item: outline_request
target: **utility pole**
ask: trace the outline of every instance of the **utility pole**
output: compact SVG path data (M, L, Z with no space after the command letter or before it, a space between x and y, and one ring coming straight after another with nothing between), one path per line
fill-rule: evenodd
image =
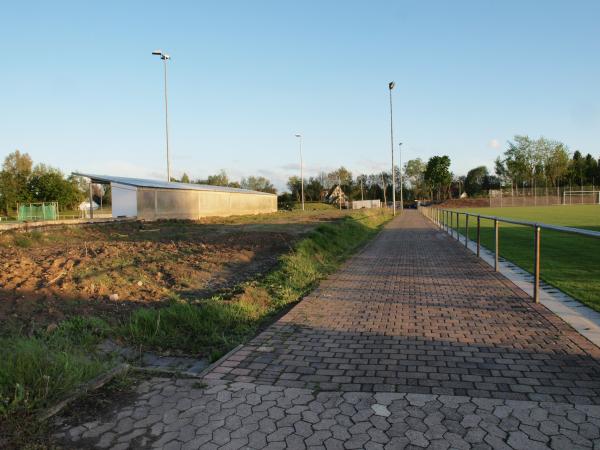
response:
M389 91L390 113L390 131L391 145L392 167L392 193L393 213L394 217L396 214L395 191L395 179L394 160L394 156L393 133L393 119L392 96L392 91L395 85L394 81L388 83Z
M363 184L363 180L361 177L361 201L364 201L364 197Z

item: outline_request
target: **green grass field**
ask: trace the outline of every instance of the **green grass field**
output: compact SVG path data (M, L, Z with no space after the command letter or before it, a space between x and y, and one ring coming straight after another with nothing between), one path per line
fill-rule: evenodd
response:
M596 310L600 312L600 239L541 229L541 270L540 275L542 279ZM600 231L600 205L569 205L565 206L489 208L468 208L459 210L485 215L525 220L535 222L581 228ZM518 265L529 272L533 272L534 256L533 237L534 233L531 227L500 223L500 256ZM481 219L481 245L494 250L494 236L493 221ZM471 219L469 225L469 239L476 239L476 219ZM465 219L461 216L459 224L460 232L464 234Z

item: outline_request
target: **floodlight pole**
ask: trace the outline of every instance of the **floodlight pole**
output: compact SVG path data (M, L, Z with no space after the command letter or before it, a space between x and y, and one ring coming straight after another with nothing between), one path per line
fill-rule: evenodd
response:
M302 209L304 212L305 208L304 199L303 178L303 165L302 144L302 135L300 134L296 134L295 136L300 139L299 140L300 162L301 185L301 199Z
M167 168L167 182L171 182L171 174L170 159L169 142L168 119L168 101L167 78L167 61L170 60L170 56L167 54L159 50L152 52L153 55L161 56L160 57L163 62L164 72L164 89L165 111L165 126L166 146Z
M393 213L394 217L396 214L395 189L395 179L394 160L394 156L393 133L393 118L392 95L392 91L395 85L393 81L388 84L389 90L390 114L390 131L391 145L392 167L392 193Z

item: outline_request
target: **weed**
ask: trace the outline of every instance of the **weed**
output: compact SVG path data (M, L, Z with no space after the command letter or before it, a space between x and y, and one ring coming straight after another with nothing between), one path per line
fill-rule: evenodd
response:
M0 417L18 413L31 412L47 406L69 392L81 383L96 376L108 367L108 362L99 359L92 354L91 350L108 331L108 326L100 319L76 317L63 322L52 332L41 332L32 337L16 336L0 338Z
M191 387L194 389L200 389L200 390L204 389L209 386L205 382L197 381L198 382L194 382Z

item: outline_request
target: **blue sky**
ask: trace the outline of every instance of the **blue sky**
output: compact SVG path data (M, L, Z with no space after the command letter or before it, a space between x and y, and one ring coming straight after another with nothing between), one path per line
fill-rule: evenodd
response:
M0 17L0 41L4 50L0 73L0 158L17 148L30 154L37 161L57 166L63 170L157 178L165 174L162 66L150 52L158 47L170 53L169 80L171 150L174 175L186 172L196 179L224 168L233 178L254 174L266 175L281 189L288 176L298 172L297 130L304 135L305 172L309 175L344 165L356 173L379 171L389 166L389 116L387 82L394 79L394 126L396 139L403 142L403 159L445 154L452 158L452 170L458 175L479 164L490 165L514 134L542 135L564 141L572 149L600 156L600 4L596 1L296 1L254 1L230 2L135 2L131 1L5 2Z

